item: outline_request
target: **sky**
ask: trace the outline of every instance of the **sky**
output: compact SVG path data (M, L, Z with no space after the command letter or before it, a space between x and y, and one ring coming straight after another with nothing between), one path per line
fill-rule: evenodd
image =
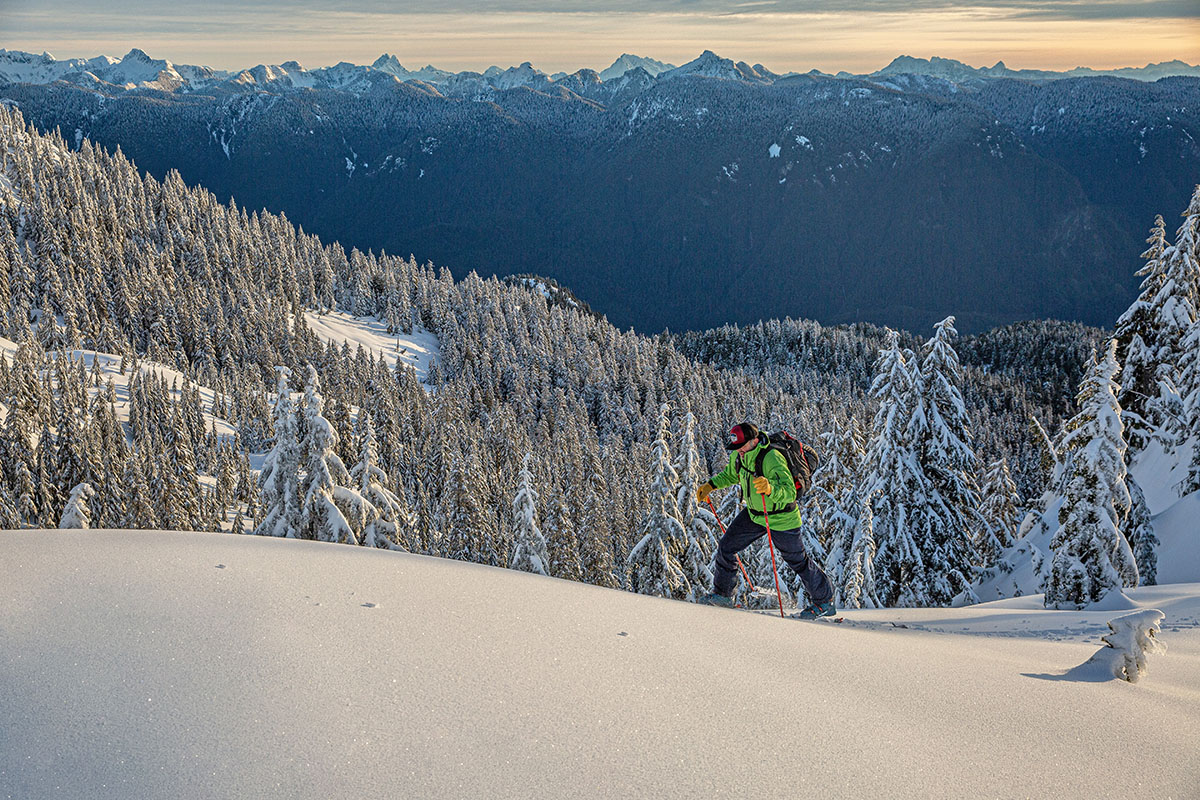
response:
M531 62L546 72L605 67L625 51L681 65L708 48L723 56L764 65L777 72L809 70L867 72L881 68L898 55L951 57L975 66L989 66L1002 59L1010 68L1067 69L1076 66L1111 68L1177 59L1200 63L1200 0L973 0L969 5L949 0L562 0L353 0L273 2L253 0L175 4L143 0L0 0L0 47L64 57L121 56L136 46L156 58L229 70L296 59L310 69L343 61L369 63L386 51L412 69L430 63L452 71Z

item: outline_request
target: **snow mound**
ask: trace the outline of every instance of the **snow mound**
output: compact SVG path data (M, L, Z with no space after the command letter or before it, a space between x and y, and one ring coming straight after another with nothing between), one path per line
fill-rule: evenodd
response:
M1152 677L1135 686L1046 674L1086 659L1097 643L938 634L910 627L858 627L862 622L945 619L971 626L984 616L1072 624L1086 614L984 605L961 609L849 612L842 626L697 606L459 562L352 547L234 535L140 531L0 531L4 580L0 616L0 788L13 797L321 798L614 796L619 797L720 797L747 786L763 797L1096 796L1191 796L1200 775L1193 733L1199 728L1200 587L1148 588L1165 614L1171 654L1155 661Z

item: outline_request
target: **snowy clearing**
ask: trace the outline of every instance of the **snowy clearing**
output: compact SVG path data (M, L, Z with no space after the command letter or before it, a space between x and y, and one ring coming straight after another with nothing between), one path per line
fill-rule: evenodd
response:
M1200 627L1200 585L1126 590L1137 605L1162 609L1165 655L1153 655L1141 683L1102 679L1080 667L1101 647L1094 629L1120 613L1044 611L1032 597L960 609L847 612L847 624L809 623L669 601L459 562L343 546L216 534L127 531L0 531L4 583L0 612L0 795L16 797L560 797L566 795L640 797L754 796L758 797L1193 796L1200 779Z
M358 344L378 359L381 355L393 368L398 358L415 369L419 381L425 383L430 363L440 359L439 343L435 335L418 325L411 334L400 333L388 334L386 323L373 317L355 317L344 312L331 312L321 313L306 311L304 315L309 328L323 340L338 343L347 342L353 351Z

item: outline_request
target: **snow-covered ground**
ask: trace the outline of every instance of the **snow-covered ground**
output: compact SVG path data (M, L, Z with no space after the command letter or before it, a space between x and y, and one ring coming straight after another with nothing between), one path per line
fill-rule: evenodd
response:
M1134 685L1076 669L1099 649L1098 629L1120 612L1045 611L1034 597L957 609L848 612L846 624L808 623L657 599L465 563L344 546L215 534L126 531L0 531L0 797L279 797L889 797L1194 797L1200 782L1200 585L1127 590L1135 604L1163 609L1165 654L1151 657L1147 676Z
M306 311L305 318L309 327L317 336L326 341L349 344L352 351L360 345L376 358L384 357L393 368L398 358L414 368L419 381L425 382L431 362L439 360L440 356L439 344L435 335L418 326L409 334L388 334L386 323L373 317L355 317L343 312L331 312L321 313Z

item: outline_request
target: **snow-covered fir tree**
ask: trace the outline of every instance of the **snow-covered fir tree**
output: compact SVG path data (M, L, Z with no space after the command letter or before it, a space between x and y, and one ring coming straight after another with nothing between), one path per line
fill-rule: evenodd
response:
M979 556L978 566L990 567L1002 551L1011 546L1017 537L1020 523L1019 515L1023 502L1011 477L1006 459L1002 458L989 465L982 490L982 503L979 510L985 524L979 529L975 548Z
M651 482L648 488L651 505L638 526L639 539L629 554L630 587L635 592L679 599L687 598L691 589L676 556L686 538L686 532L677 516L676 487L678 479L672 464L668 442L670 433L669 408L664 402L659 411L658 437L653 441L652 454Z
M298 428L289 385L290 369L279 367L274 416L275 441L263 464L259 477L262 515L253 533L259 535L294 538L299 537L300 517L300 460L301 456Z
M1117 356L1123 366L1120 378L1121 391L1118 396L1130 450L1140 452L1149 441L1152 430L1160 423L1154 402L1158 394L1158 338L1156 302L1165 280L1166 263L1163 256L1168 247L1164 220L1159 214L1146 242L1150 246L1140 255L1147 263L1135 274L1144 276L1139 296L1118 320L1114 335L1118 345Z
M977 459L974 451L972 427L961 392L962 370L952 342L957 336L952 316L935 325L935 335L925 345L923 358L913 377L913 408L906 435L917 457L929 494L914 496L910 526L921 535L931 600L938 605L947 604L953 596L969 587L976 557L971 534L983 524L978 512L979 500L976 477Z
M304 435L299 449L305 457L305 470L299 487L302 499L300 508L299 527L300 538L339 543L359 544L359 539L334 498L351 480L343 463L336 453L337 433L322 413L324 404L316 369L309 364L302 408L304 423Z
M932 488L922 473L908 434L913 405L913 377L895 332L889 330L886 346L880 352L875 365L876 376L871 387L871 395L879 403L866 452L863 458L859 497L870 498L876 546L875 577L880 598L887 605L919 606L929 604L931 596L926 575L926 559L912 527L915 509L930 501Z
M403 550L411 548L411 532L413 521L404 500L388 487L389 478L380 466L376 437L370 414L362 411L359 460L349 472L355 492L339 487L338 497L342 508L351 513L356 536L364 546Z
M859 515L854 528L854 537L847 554L838 582L834 584L835 592L835 606L849 608L874 608L879 607L876 591L874 572L874 561L876 552L871 504L868 500L858 502Z
M1124 459L1126 450L1116 393L1119 387L1114 380L1119 368L1115 354L1115 342L1110 342L1102 356L1096 360L1079 393L1080 411L1071 421L1063 445L1073 453L1072 466L1059 516L1061 526L1052 539L1053 558L1044 593L1047 607L1083 607L1124 586L1137 586L1138 576L1134 555L1121 529L1130 507Z
M681 414L677 416L678 426L674 449L676 460L673 466L678 477L677 508L685 533L680 556L680 564L690 588L689 599L693 600L712 591L713 576L712 563L718 536L718 529L715 516L709 508L696 505L696 490L707 476L696 444L695 431L695 417L684 400Z
M537 493L533 486L533 478L529 466L532 454L526 453L518 478L518 488L512 503L513 549L509 564L510 568L549 576L549 560L546 543L537 520Z
M1123 530L1133 552L1139 578L1139 585L1155 585L1157 581L1157 547L1159 542L1154 530L1153 519L1141 487L1131 475L1126 475L1126 482L1130 495L1131 502L1130 511Z

